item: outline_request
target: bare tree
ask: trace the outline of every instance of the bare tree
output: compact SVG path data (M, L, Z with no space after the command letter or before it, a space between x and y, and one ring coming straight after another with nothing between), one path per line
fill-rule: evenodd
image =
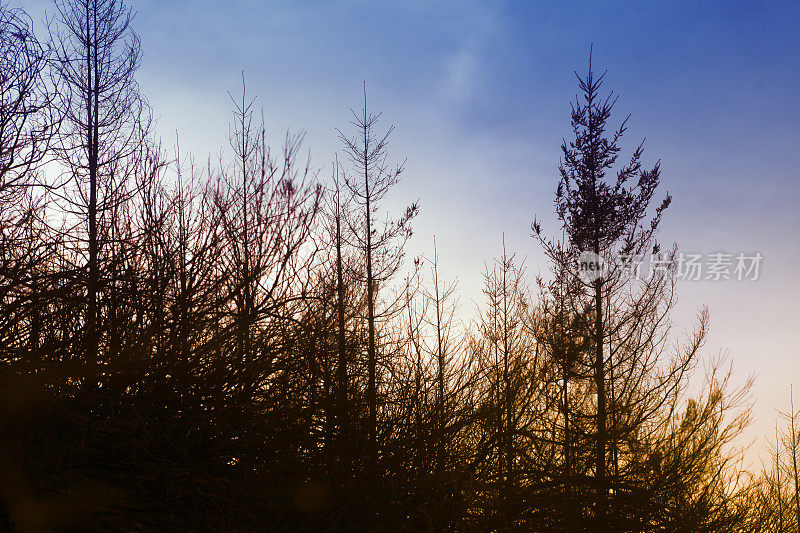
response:
M29 364L37 357L41 330L42 293L46 287L47 264L54 250L43 223L47 200L39 186L47 185L40 172L53 154L50 148L60 124L60 116L53 104L56 97L56 89L50 78L50 49L37 39L31 19L25 11L2 2L0 6L0 276L2 280L2 298L8 309L17 311L6 316L7 322L3 327L3 344L10 360L17 359L23 346L28 353L25 359ZM26 335L29 340L19 343L17 337Z
M51 155L50 146L57 131L61 118L53 104L56 96L55 89L49 78L50 49L38 40L33 31L31 18L21 9L10 8L5 2L0 4L0 198L4 198L22 187L44 183L36 177L36 170Z
M777 425L776 426L776 441L774 454L776 466L776 482L779 491L783 488L780 480L781 462L781 457L786 455L785 475L787 492L794 507L794 513L795 531L800 531L800 477L798 467L798 457L800 453L800 428L797 423L800 418L800 411L795 411L793 401L793 395L790 388L790 396L789 409L784 412L779 412L780 417L785 421L786 426L779 436ZM782 509L779 509L779 517L783 517ZM780 504L782 499L778 498Z
M800 475L798 469L798 455L800 455L800 430L797 423L800 413L794 410L793 401L793 395L790 389L790 412L785 414L789 422L789 435L786 444L790 454L792 472L793 478L796 528L800 531Z
M241 374L234 394L247 398L262 387L276 353L268 335L272 331L277 335L283 326L283 320L291 319L299 294L306 292L310 280L307 272L313 263L315 249L306 249L320 205L322 188L314 182L308 162L302 164L298 157L303 138L302 134L287 134L279 155L273 154L266 140L266 130L262 116L259 122L254 121L254 99L248 99L244 82L241 99L234 99L234 124L228 136L235 161L222 171L214 194L224 239L222 262L228 278L222 319L229 322L236 333L235 361L230 362Z
M85 347L86 369L85 383L90 389L98 385L99 316L98 295L101 289L101 267L99 263L103 244L101 223L109 223L107 219L115 205L130 196L121 192L125 175L118 172L143 146L149 126L149 116L134 76L141 59L140 39L132 30L132 11L120 0L56 0L57 20L49 27L57 76L63 88L63 94L59 104L65 120L56 149L60 159L65 165L65 183L71 185L60 195L66 202L70 213L79 219L79 225L87 234L78 240L89 255L85 266L86 304Z
M366 270L365 276L368 337L367 350L368 383L367 388L369 462L373 472L377 472L377 413L378 409L377 380L376 299L380 285L388 282L398 269L403 257L403 244L411 234L410 222L418 212L417 203L411 204L397 220L376 221L381 201L398 181L403 170L403 165L391 166L387 163L388 151L388 139L393 130L392 126L382 135L377 133L376 129L380 114L375 115L368 112L365 83L363 105L359 114L352 110L354 134L351 138L338 129L339 137L352 166L343 175L344 181L354 200L363 209L350 224L359 249L364 253Z
M449 284L440 280L439 271L439 259L435 236L434 237L434 253L432 261L432 271L433 291L427 290L426 295L434 310L434 316L431 324L435 333L435 345L434 350L436 365L436 417L435 415L437 446L436 461L437 469L441 470L445 463L447 425L449 424L448 416L452 414L448 404L449 398L452 394L451 386L452 372L448 367L455 355L460 353L460 342L453 331L457 301L455 283Z
M554 278L547 282L539 278L539 305L536 311L536 340L544 356L550 360L551 379L557 384L555 405L561 420L560 427L556 420L553 425L553 442L560 442L560 472L556 472L557 465L549 466L550 475L559 476L562 489L560 505L556 505L556 513L561 515L561 523L564 531L575 531L582 522L583 507L579 502L583 487L583 436L589 432L586 422L588 417L591 391L586 385L591 366L590 362L591 341L586 329L585 308L581 308L578 296L581 289L580 284L569 272L569 252L562 242L556 242L549 250L553 260L550 266Z

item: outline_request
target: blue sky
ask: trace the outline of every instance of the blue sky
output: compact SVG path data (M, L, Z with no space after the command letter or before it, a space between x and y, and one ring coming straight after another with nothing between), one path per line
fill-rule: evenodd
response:
M285 129L304 130L313 165L326 175L338 146L334 128L347 126L350 107L359 105L362 80L366 81L372 109L383 112L384 125L396 125L391 152L398 161L407 158L406 175L385 205L391 212L420 197L421 209L409 255L431 254L433 233L437 235L442 271L460 279L462 312L468 316L479 299L482 266L499 252L503 231L509 248L525 259L531 278L547 268L529 230L534 213L544 219L546 231L557 232L552 210L561 138L569 135L569 104L577 89L573 70L586 70L589 45L593 42L595 67L608 70L605 87L619 93L616 121L631 113L625 154L646 136L646 160L662 159L662 188L675 198L664 220L661 240L695 252L762 252L761 279L755 282L681 282L675 319L678 331L689 328L699 306L709 305L712 330L706 353L729 352L739 379L756 374L756 422L748 436L769 434L776 409L786 409L790 381L800 388L800 240L797 233L800 222L800 149L800 5L795 2L460 2L280 1L141 0L131 2L145 53L138 79L158 118L158 131L170 147L178 130L182 147L202 158L225 145L230 112L226 90L237 94L244 69L250 94L257 95L274 140L279 141ZM35 18L49 4L38 0L24 3Z
M693 2L689 3L595 2L264 2L233 0L225 2L147 1L135 3L145 55L139 79L156 112L164 137L171 140L179 129L183 145L201 154L216 151L224 144L229 118L226 91L237 93L243 69L252 95L257 94L276 141L287 128L305 130L314 167L327 167L337 146L334 128L347 126L349 107L359 105L361 82L366 80L370 102L396 130L391 149L397 161L407 157L407 172L386 206L391 212L420 197L422 209L409 255L431 254L433 233L437 235L443 271L460 280L462 313L470 315L479 300L482 266L499 252L502 231L510 248L525 260L531 277L547 268L529 230L534 213L555 233L552 207L561 138L569 134L569 102L577 90L573 70L585 71L589 47L593 42L595 66L608 70L607 87L620 95L617 120L631 113L627 150L645 136L648 161L663 160L663 186L675 199L663 225L662 240L696 252L762 252L762 278L755 282L681 282L675 332L689 328L700 305L709 305L712 331L706 353L729 352L739 381L756 374L756 421L748 437L770 434L775 409L785 409L790 381L800 387L800 318L799 247L800 142L800 8L792 3Z

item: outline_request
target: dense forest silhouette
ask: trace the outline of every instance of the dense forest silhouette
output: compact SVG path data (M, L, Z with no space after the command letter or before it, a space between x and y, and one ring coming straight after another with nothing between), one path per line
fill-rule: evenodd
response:
M391 128L369 107L365 86L349 123L334 128L342 146L323 177L301 156L302 135L287 134L281 147L268 146L262 114L245 86L229 99L231 123L227 153L215 163L164 148L154 133L152 113L134 77L142 54L129 9L120 0L54 0L54 14L37 36L31 15L3 2L0 12L0 525L14 531L508 531L689 532L800 531L800 420L791 401L776 428L769 460L758 473L743 468L741 434L751 418L751 381L735 384L728 361L703 354L709 315L702 309L688 335L672 328L677 247L661 248L656 236L671 199L660 187L660 164L647 164L642 143L627 154L622 148L627 119L614 123L615 100L592 65L577 77L577 95L567 113L573 135L553 154L556 228L532 220L532 236L547 256L550 271L531 281L518 257L506 248L484 268L483 301L472 323L458 322L456 283L440 270L439 257L410 259L407 247L418 205L390 214L382 207L405 166L390 150ZM614 258L658 252L665 267L647 278L630 277ZM588 280L578 274L578 257L587 251L612 260L601 276Z

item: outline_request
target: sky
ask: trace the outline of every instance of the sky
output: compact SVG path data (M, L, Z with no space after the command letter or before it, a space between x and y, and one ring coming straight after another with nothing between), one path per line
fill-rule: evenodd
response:
M560 235L553 210L561 141L570 134L569 109L578 88L574 72L585 73L591 44L595 69L607 71L605 88L620 95L612 125L631 114L623 156L645 138L645 162L662 164L661 196L669 191L674 201L665 216L659 240L687 252L763 254L758 281L679 281L675 320L676 336L691 328L698 309L707 305L711 319L706 356L728 353L738 384L755 375L755 422L745 435L760 450L773 428L777 409L787 410L790 382L800 389L800 240L797 233L800 222L800 102L800 4L793 2L555 2L377 1L131 0L144 55L137 79L157 118L156 131L170 148L178 135L182 149L202 160L224 148L232 111L227 91L239 95L243 70L249 92L264 111L270 138L278 145L287 130L304 131L312 166L328 177L335 152L342 152L334 129L348 127L350 108L360 106L362 83L366 81L370 110L382 112L382 127L394 126L389 159L406 162L405 174L383 206L392 214L419 198L421 209L407 255L431 256L434 234L439 248L440 273L459 282L462 314L468 319L480 302L483 267L500 253L504 234L507 248L525 262L530 280L548 269L541 250L530 234L534 215L543 220L545 233ZM46 1L22 2L34 18L53 10Z

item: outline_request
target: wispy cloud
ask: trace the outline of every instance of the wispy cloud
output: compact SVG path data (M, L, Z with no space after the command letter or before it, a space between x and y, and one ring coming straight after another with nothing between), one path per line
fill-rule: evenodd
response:
M448 59L446 70L446 74L442 89L442 96L446 99L461 102L467 100L473 95L479 68L479 64L478 59L475 53L467 49L462 49Z
M485 77L486 70L485 65L486 51L492 40L502 35L502 13L497 5L488 4L479 9L474 11L467 21L465 31L462 39L454 51L446 55L443 64L443 75L439 91L441 98L454 103L462 103L476 96Z

